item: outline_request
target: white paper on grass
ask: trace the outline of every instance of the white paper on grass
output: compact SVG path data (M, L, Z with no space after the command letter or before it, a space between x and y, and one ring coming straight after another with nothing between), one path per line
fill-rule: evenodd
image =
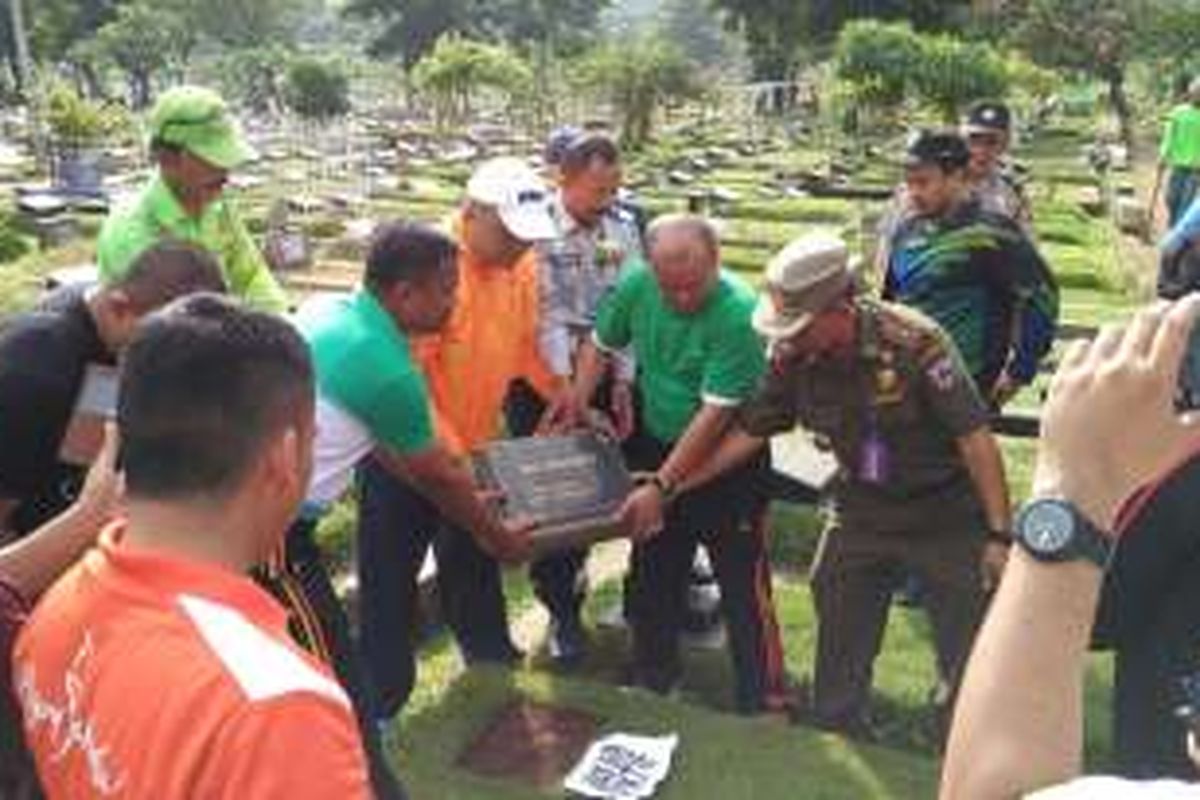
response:
M673 753L680 738L675 734L659 737L651 737L614 733L593 742L581 760L564 780L564 786L567 791L586 797L610 800L637 800L650 797L669 771Z

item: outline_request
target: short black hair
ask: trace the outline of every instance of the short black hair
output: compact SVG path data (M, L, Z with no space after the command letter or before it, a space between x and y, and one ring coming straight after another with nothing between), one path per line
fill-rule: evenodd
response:
M399 282L417 282L432 274L457 256L458 248L453 239L425 224L403 221L382 224L374 232L366 263L364 282L369 289L375 292L385 290Z
M270 437L297 421L298 414L312 414L313 374L309 350L294 328L280 317L242 307L237 301L213 294L196 294L181 299L142 320L124 357L118 398L118 423L126 483L130 496L162 500L224 496L236 489Z
M943 172L950 173L965 169L970 162L970 152L965 138L956 132L922 130L910 142L907 148L905 158L905 166L910 167L931 165L940 168Z
M127 273L108 287L122 292L137 309L144 311L156 309L177 298L194 293L225 293L227 286L218 262L212 254L196 245L179 240L167 239L156 243L142 252L132 263Z
M603 133L592 132L582 134L570 142L561 155L560 168L563 173L572 174L588 169L597 160L607 166L617 164L620 159L620 149L611 137Z

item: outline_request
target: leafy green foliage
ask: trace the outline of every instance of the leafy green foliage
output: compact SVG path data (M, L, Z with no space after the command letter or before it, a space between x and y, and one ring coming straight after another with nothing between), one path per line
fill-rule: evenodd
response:
M938 110L947 122L954 123L965 105L973 100L1001 97L1006 93L1008 86L1007 68L1003 58L988 44L968 42L946 35L920 37L920 56L914 76L914 89L923 100Z
M287 69L284 94L287 105L299 115L310 119L323 120L345 115L350 109L349 81L345 72L335 62L311 58L298 58Z
M1047 66L1085 72L1108 83L1110 102L1121 124L1122 137L1126 145L1132 145L1133 137L1132 109L1125 90L1125 74L1138 31L1153 15L1160 0L1029 0L1020 17L1016 35L1036 61Z
M410 69L429 53L444 35L454 33L477 39L502 41L514 46L549 43L557 50L569 50L581 45L595 27L599 13L610 0L350 0L344 8L347 14L381 23L381 29L371 44L371 52L376 55L400 55L406 69Z
M98 55L112 61L127 74L133 94L133 104L136 109L148 105L151 100L151 80L156 73L172 64L180 64L185 61L195 41L188 19L181 12L151 4L150 0L136 0L131 3L118 7L116 17L97 32L94 44Z
M886 107L898 105L903 101L918 69L922 54L921 43L909 24L901 23L882 23L872 19L848 23L842 30L836 45L836 61L838 76L852 85L858 98L869 105Z
M69 84L60 80L51 80L45 88L46 108L46 120L58 141L74 146L93 144L98 140L124 127L129 122L126 116L118 106L86 100Z
M594 49L576 64L574 80L581 91L598 91L613 107L621 119L621 138L624 145L632 149L638 149L651 138L655 113L669 101L698 97L702 89L695 80L695 67L675 44L660 37L651 36L620 43L607 43Z
M473 97L480 88L489 87L511 96L521 95L532 85L533 75L528 65L510 49L501 45L493 45L448 33L438 40L432 51L413 68L412 76L414 85L433 99L439 121L447 122L464 120L469 116Z
M14 261L23 256L30 250L30 242L22 232L18 221L12 212L2 212L0 216L0 263L8 263Z
M283 83L290 56L286 48L278 44L270 44L258 47L237 49L222 56L219 62L217 72L220 77L222 92L227 99L240 103L257 112L274 110L283 105Z
M915 32L908 23L887 23L874 20L862 20L848 23L842 30L836 45L836 63L838 76L849 83L857 100L871 106L886 108L897 106L912 95L939 111L948 122L954 121L965 104L978 99L1002 97L1007 91L1010 80L1010 67L1003 55L986 43L966 41L947 34L923 34ZM1026 72L1037 68L1023 63Z

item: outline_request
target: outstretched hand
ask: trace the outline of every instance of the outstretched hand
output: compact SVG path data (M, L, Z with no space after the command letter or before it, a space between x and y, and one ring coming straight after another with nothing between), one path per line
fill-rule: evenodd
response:
M117 469L117 457L119 450L119 433L114 422L109 421L104 424L104 438L100 451L88 471L85 481L75 504L78 510L93 517L100 523L105 522L117 513L124 496L124 474Z
M1126 328L1106 326L1092 342L1077 342L1067 351L1052 382L1045 410L1034 487L1039 494L1057 494L1073 501L1101 530L1111 530L1121 505L1140 488L1157 479L1200 450L1200 417L1193 413L1181 414L1175 408L1176 386L1194 322L1200 312L1200 295L1194 294L1173 303L1160 302L1139 312Z

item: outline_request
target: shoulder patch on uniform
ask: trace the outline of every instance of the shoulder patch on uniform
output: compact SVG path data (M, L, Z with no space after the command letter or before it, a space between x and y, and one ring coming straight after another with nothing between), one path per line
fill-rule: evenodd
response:
M240 612L226 605L193 595L180 595L177 599L185 614L196 627L204 641L249 700L255 702L295 693L313 693L349 708L349 701L344 691L335 681L319 672L296 653L252 623Z
M954 386L958 373L953 358L948 354L944 354L925 367L926 374L933 386L941 391L948 391Z

